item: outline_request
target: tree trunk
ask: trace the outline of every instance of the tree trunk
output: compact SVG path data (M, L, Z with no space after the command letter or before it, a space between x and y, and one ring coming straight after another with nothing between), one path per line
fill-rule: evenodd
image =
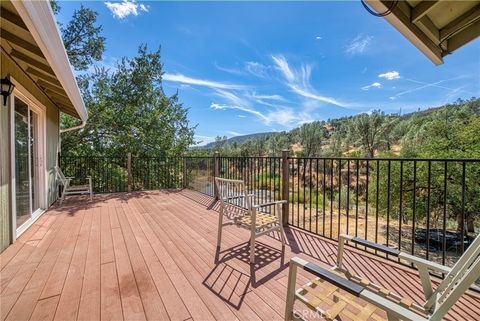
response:
M474 215L471 215L467 217L467 226L466 226L468 234L469 233L473 233L475 232L474 225L474 218L472 216Z

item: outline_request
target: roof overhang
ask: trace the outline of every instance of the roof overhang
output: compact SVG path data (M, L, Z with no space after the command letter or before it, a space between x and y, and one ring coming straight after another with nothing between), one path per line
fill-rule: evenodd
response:
M88 119L88 115L74 75L58 28L48 0L40 1L1 1L1 34L2 47L7 53L36 83L57 107L64 112L80 119L84 122Z
M467 1L435 0L416 0L396 1L374 0L365 0L373 9L379 13L384 13L393 7L390 13L384 16L386 20L409 40L413 44L427 56L432 62L438 65L443 63L443 57L451 53L480 36L480 1L473 0Z

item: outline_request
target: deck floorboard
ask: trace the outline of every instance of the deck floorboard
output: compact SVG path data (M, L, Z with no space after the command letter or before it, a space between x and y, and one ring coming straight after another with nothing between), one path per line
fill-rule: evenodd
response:
M264 236L257 241L255 265L249 265L248 231L234 227L225 227L220 251L216 246L218 207L210 197L191 191L157 191L95 195L94 202L87 202L85 197L69 197L62 207L55 205L38 219L17 241L0 255L0 320L226 320L283 320L289 259L294 256L299 256L326 268L335 262L337 248L334 242L294 228L287 228L287 246L282 254L279 235ZM344 264L370 279L418 302L422 300L422 290L417 271L350 248ZM470 291L460 299L447 316L445 320L477 320L480 313L480 295ZM298 277L298 286L312 277L301 270Z

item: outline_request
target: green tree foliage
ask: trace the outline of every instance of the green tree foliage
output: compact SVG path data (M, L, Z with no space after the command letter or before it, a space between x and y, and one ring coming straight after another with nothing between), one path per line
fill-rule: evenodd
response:
M474 162L449 162L445 165L444 161L431 161L430 168L426 161L405 161L402 168L399 162L392 162L390 172L392 179L389 187L387 179L388 169L386 163L382 163L379 177L380 181L379 194L380 192L379 206L385 215L388 207L393 215L400 216L400 195L403 203L402 216L407 221L413 218L414 208L416 223L421 223L429 212L434 218L432 222L441 223L444 211L447 215L447 219L456 221L455 228L460 230L464 212L465 215L465 228L471 233L474 229L474 221L480 217L480 184L478 180L480 176L480 165ZM417 114L401 126L403 132L401 156L412 158L450 159L455 158L480 158L480 102L477 98L465 102L461 101L427 113L421 116ZM463 181L465 180L465 194L462 193ZM446 180L448 194L444 194ZM386 196L390 187L390 199ZM464 200L461 195L466 195Z
M138 156L161 156L181 155L193 141L193 134L194 128L190 127L187 118L187 109L179 103L177 94L170 97L166 96L161 86L162 74L162 65L160 61L160 51L149 52L146 46L140 46L136 58L124 58L118 62L117 68L111 71L103 68L98 68L91 74L79 79L83 97L89 112L89 119L84 129L62 134L62 146L63 154L74 155L124 155L128 152ZM69 127L75 124L75 120L65 117L62 123L62 127Z
M96 25L97 17L98 13L82 5L79 9L75 10L71 19L67 25L61 27L62 37L70 62L76 70L86 70L94 61L98 61L102 59L102 55L105 49L105 38L101 36L102 26ZM58 12L60 9L55 1L55 5L51 8Z
M389 150L392 139L390 133L393 127L393 121L380 110L376 110L369 114L362 114L356 117L351 118L348 125L349 129L349 137L354 144L360 147L364 151L364 156L372 158L375 156L375 152L383 148Z
M313 122L304 124L300 127L298 131L297 138L298 142L302 145L302 151L300 156L311 157L317 156L321 156L322 147L322 143L326 137L325 122Z
M61 8L61 7L56 0L50 0L50 4L53 12L54 14L58 14L60 12Z

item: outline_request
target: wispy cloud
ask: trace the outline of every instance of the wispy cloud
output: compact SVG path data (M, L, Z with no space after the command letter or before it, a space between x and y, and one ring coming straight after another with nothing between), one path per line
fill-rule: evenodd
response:
M255 76L259 78L267 78L269 70L271 67L255 61L245 61L242 67L227 67L219 65L216 61L214 64L215 68L230 74L240 76L251 75Z
M250 93L250 95L252 98L259 99L271 100L280 101L285 101L285 98L280 95L276 94L270 95L266 95L258 94L254 92L252 93Z
M278 70L280 70L284 77L290 82L294 82L296 77L290 68L290 67L287 61L284 57L280 55L276 56L272 55L272 58Z
M367 51L367 50L370 45L373 38L373 37L368 35L358 34L345 48L345 53L349 55L353 55L362 54Z
M274 56L273 54L272 59L275 64L277 69L281 72L286 81L286 85L294 92L299 95L305 98L311 99L335 105L342 107L346 107L346 104L340 102L336 99L318 94L310 85L310 79L312 68L312 66L308 64L302 65L298 70L291 67L285 57L280 55Z
M283 106L277 106L272 104L270 109L265 111L261 111L254 106L255 102L254 100L252 101L248 95L245 96L237 94L227 90L216 90L216 95L226 101L228 103L211 103L210 108L217 110L239 110L254 116L266 125L270 125L275 124L290 128L306 122L311 122L314 118L308 113L304 112L300 112L296 109ZM245 115L236 115L239 117Z
M245 135L245 134L234 131L226 131L226 133L232 136L241 136Z
M215 68L219 70L230 74L237 75L244 75L247 73L243 70L238 68L233 68L225 67L220 65L216 62L214 62L214 64Z
M268 118L265 115L258 111L254 109L248 107L242 106L229 105L225 104L211 103L210 108L217 110L227 110L225 109L240 110L249 113L256 116L266 123L270 122Z
M463 92L470 93L467 91L463 90L463 87L455 88L447 87L443 85L440 85L446 82L462 78L462 77L463 76L457 77L449 79L444 79L439 81L428 83L412 79L407 78L403 78L406 80L413 83L421 85L416 87L406 90L400 92L389 98L392 100L398 99L397 98L423 89L432 87L447 90L449 91L449 95L453 93L454 95Z
M382 84L378 82L375 82L370 85L366 85L368 86L361 87L361 90L367 91L373 88L382 88Z
M249 61L245 62L245 70L249 73L260 78L264 78L267 77L269 67L261 63L253 61Z
M316 40L320 40L323 38L320 36L316 36L315 38Z
M173 74L165 73L162 77L164 81L176 82L184 84L203 86L216 89L243 89L247 88L246 86L234 84L225 83L214 81L194 78L180 74Z
M138 16L142 12L147 12L149 11L147 6L141 3L138 3L134 0L128 1L130 0L124 0L121 2L111 2L107 1L105 4L115 18L119 19L123 19L131 15Z
M388 80L400 79L400 75L398 71L390 71L378 75L379 78L384 78Z

